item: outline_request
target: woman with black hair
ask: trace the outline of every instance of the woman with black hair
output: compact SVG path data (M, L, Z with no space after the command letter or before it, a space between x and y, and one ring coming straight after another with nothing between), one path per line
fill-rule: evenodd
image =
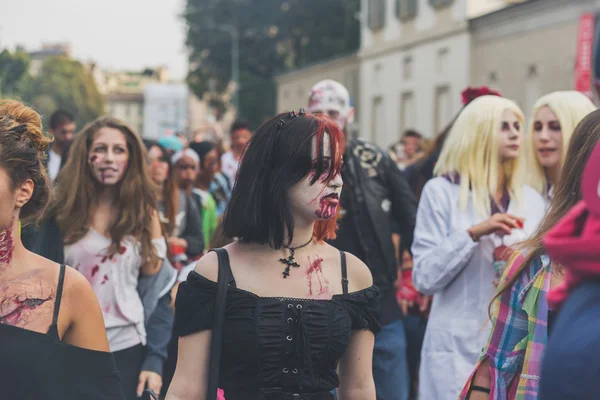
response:
M241 238L224 248L230 261L219 266L216 254L210 253L203 257L179 289L176 305L176 331L180 336L177 368L167 396L167 400L193 400L205 398L213 317L217 287L216 280L219 267L229 274L219 385L228 400L291 399L323 400L332 398L331 391L337 387L339 399L375 400L375 390L372 374L373 335L380 330L375 305L378 293L368 268L356 257L339 251L323 241L335 237L336 219L342 182L340 172L344 148L344 135L333 120L326 116L306 114L302 112L276 116L261 126L252 137L243 157L233 195L224 219L224 230L228 236Z

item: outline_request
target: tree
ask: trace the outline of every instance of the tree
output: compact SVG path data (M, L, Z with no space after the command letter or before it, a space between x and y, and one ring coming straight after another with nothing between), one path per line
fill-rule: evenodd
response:
M4 49L0 54L0 96L10 97L11 96L19 95L22 88L30 77L28 73L30 62L28 54L22 50L18 50L13 53L6 49Z
M44 62L38 75L32 80L23 94L23 99L33 105L42 115L47 117L59 107L73 113L77 123L80 127L96 118L104 113L104 102L91 73L79 62L63 57L52 57Z
M190 68L188 83L192 91L201 98L207 93L214 99L211 103L218 104L222 94L227 91L231 77L231 36L222 30L223 24L235 25L239 33L240 43L240 61L239 114L256 126L275 111L275 92L273 78L275 74L357 50L359 45L359 24L354 15L360 8L360 0L187 0L187 10L184 15L188 30L187 45L190 51Z

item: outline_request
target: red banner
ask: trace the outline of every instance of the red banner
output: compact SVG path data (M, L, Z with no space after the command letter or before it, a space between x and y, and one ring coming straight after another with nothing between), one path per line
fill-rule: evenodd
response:
M581 15L580 20L577 43L576 63L575 70L575 89L585 94L592 99L592 78L591 80L592 70L593 46L595 23L595 15L591 13Z

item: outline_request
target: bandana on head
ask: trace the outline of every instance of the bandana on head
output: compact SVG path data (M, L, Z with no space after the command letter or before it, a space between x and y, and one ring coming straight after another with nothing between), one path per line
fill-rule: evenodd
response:
M185 150L179 151L172 156L171 161L172 165L174 165L184 157L188 157L192 159L195 163L195 164L200 165L200 159L197 153L193 150L189 148L186 148Z
M349 92L341 83L333 80L323 80L313 86L310 93L309 104L309 112L313 113L317 111L325 113L329 111L336 111L339 113L339 117L337 121L341 129L343 129L349 117L350 112L352 109Z
M548 296L548 300L551 307L558 307L566 299L568 295L579 283L588 278L595 278L600 277L600 143L598 143L592 153L582 176L582 190L583 200L573 207L546 235L543 241L545 248L552 259L565 267L565 278L562 284L553 289Z

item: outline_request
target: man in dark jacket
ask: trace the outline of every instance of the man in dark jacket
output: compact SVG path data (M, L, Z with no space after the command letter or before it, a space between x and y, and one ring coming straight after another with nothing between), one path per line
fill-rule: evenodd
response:
M407 400L409 387L406 357L406 341L401 311L396 299L395 288L397 277L397 265L395 249L392 239L392 225L394 221L398 224L404 245L410 247L412 243L417 209L417 201L403 174L387 154L376 146L361 139L349 139L345 153L342 174L344 182L341 198L338 236L331 244L339 249L353 254L362 260L370 268L375 283L381 291L380 306L380 316L382 331L376 336L373 360L373 372L378 399L395 400ZM345 133L354 116L347 89L337 81L326 80L316 84L312 89L309 104L310 112L327 114L336 121Z

